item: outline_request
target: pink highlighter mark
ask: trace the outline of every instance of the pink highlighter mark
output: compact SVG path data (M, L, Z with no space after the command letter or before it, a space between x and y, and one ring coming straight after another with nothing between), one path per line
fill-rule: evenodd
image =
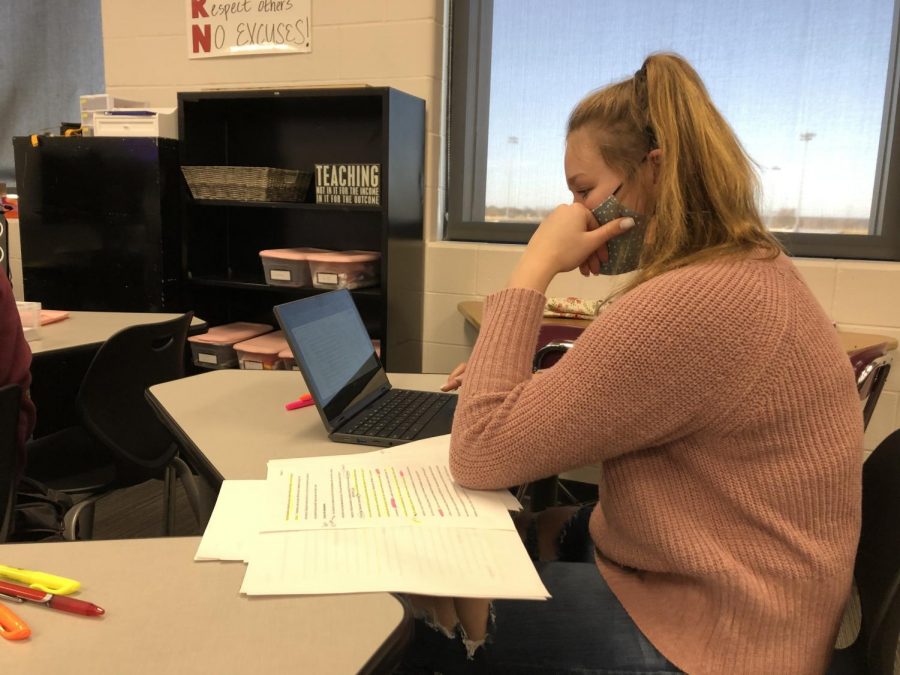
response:
M397 506L394 498L391 498L391 505L396 511L397 507Z
M444 513L442 509L439 509L439 514L442 518L444 515Z

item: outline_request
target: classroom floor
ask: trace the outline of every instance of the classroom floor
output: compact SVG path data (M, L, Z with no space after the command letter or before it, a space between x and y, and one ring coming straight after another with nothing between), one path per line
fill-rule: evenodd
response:
M133 487L117 491L99 500L96 505L93 539L120 539L157 537L163 534L163 509L162 505L163 483L159 480L151 480ZM179 484L176 490L176 515L173 536L202 535L205 523L201 526L197 521L189 505L184 491Z

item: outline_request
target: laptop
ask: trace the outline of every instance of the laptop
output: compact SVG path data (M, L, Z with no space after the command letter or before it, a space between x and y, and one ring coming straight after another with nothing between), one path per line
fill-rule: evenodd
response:
M273 308L331 440L341 442L387 447L450 432L457 399L455 394L393 388L382 366L349 291L336 290L278 305Z

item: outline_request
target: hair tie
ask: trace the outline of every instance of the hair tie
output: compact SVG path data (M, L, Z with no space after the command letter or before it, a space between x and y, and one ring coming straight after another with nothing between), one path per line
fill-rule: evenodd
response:
M639 80L646 82L647 78L646 61L645 61L639 70L634 73L634 79Z
M639 70L635 72L634 77L636 94L638 98L638 103L645 115L648 115L648 123L644 130L646 136L648 140L650 150L656 149L658 145L655 132L649 122L649 95L647 79L646 60Z

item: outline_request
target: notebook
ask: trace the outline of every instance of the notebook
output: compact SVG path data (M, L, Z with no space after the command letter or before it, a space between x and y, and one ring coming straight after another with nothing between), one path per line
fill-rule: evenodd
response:
M392 387L374 349L361 317L349 292L341 289L274 306L274 312L332 441L387 447L420 439L449 433L457 398L455 394L401 389Z

